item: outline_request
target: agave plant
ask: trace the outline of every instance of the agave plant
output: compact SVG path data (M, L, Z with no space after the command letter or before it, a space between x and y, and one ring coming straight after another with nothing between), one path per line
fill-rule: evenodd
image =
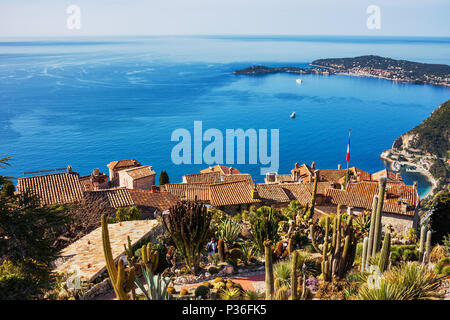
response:
M256 292L258 291L247 290L244 294L244 300L263 300L264 298L264 294L262 293Z
M283 286L289 288L290 288L290 280L292 267L292 263L288 261L286 262L279 262L273 265L274 273L274 277L276 282L279 283L279 286Z
M236 221L230 218L225 218L221 221L220 226L220 238L222 238L225 242L228 248L231 248L239 235L241 231L241 227L239 223Z
M413 262L408 262L395 267L383 274L379 280L378 285L374 286L371 286L365 283L360 287L358 294L358 299L369 300L406 300L429 299L434 299L438 297L437 290L440 285L438 281L436 281L435 273L427 269L427 266Z
M153 275L150 269L148 270L142 267L142 273L144 277L145 281L147 285L147 290L138 278L135 281L135 283L138 287L144 294L147 300L169 300L169 295L167 292L167 288L171 280L171 279L167 277L163 277L159 274L157 275Z
M226 288L221 291L220 296L222 300L239 300L241 297L241 293L240 289L235 287L230 287L232 288Z

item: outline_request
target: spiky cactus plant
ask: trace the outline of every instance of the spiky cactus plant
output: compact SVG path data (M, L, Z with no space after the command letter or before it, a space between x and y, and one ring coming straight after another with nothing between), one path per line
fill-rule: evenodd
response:
M426 241L425 250L423 261L423 263L428 264L429 260L430 260L431 248L431 241L432 233L430 229L427 233Z
M363 241L363 247L361 257L361 262L360 271L363 272L365 271L367 267L367 263L366 258L367 260L367 254L369 238L367 237L365 237Z
M195 273L198 273L201 256L201 251L206 243L212 214L205 206L197 201L192 202L188 201L182 201L171 207L168 214L163 215L163 222L165 227L175 244L178 251L183 257L187 267Z
M314 183L312 193L312 195L309 208L306 212L304 219L306 221L314 216L314 212L316 199L317 195L317 189L319 177L319 172L318 169L315 173L314 178Z
M266 287L265 294L265 299L268 300L272 299L274 292L274 277L273 273L272 254L272 241L270 240L265 240L263 244L264 244L265 252L265 283Z
M386 185L386 178L384 177L380 177L379 182L379 188L378 201L376 211L373 240L372 255L373 256L380 250L381 244L382 222L381 224L382 218L382 211L384 202L384 198Z
M423 262L425 246L426 228L427 227L423 226L421 228L419 244L419 262Z
M152 245L151 243L147 243L147 245L143 245L141 249L142 256L142 260L146 269L151 270L152 274L155 274L157 269L159 265L159 251L157 250L153 250Z
M224 241L221 237L218 241L218 253L220 262L224 262L225 260L225 248Z
M390 233L386 233L384 238L383 245L381 252L381 254L378 265L380 272L382 272L386 271L389 265L390 256L391 240L391 235Z
M293 300L298 300L297 286L298 282L297 267L298 269L298 251L294 251L291 258L292 267L291 268L291 281L290 279L291 285L291 295L290 299Z
M129 269L129 272L126 272L122 259L118 261L117 269L113 258L110 241L107 220L106 215L102 215L101 219L102 241L103 245L103 249L107 270L115 293L118 300L129 300L128 292L133 291L132 295L134 298L134 291L135 271L134 266Z

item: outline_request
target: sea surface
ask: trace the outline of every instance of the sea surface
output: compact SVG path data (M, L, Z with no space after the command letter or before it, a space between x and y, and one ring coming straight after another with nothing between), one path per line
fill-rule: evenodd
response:
M404 84L374 78L343 76L328 76L280 74L263 76L234 75L232 71L254 65L307 67L310 62L318 58L349 57L371 54L422 62L450 64L450 38L316 37L311 36L287 37L202 36L196 37L147 37L19 39L0 39L0 156L14 156L11 166L0 170L0 174L21 178L24 172L71 166L82 175L90 173L94 167L108 173L106 164L114 160L134 158L146 165L151 165L158 174L164 169L168 172L171 182L180 182L183 174L196 173L210 164L173 164L170 154L176 143L171 141L172 132L181 127L193 133L194 121L202 121L203 129L216 128L225 134L225 129L279 129L279 173L289 173L296 162L309 164L315 160L317 168L337 168L339 162L344 168L349 130L352 129L350 165L373 173L385 167L379 156L383 150L390 148L395 138L419 124L440 104L450 98L450 89L436 86ZM261 164L250 164L234 164L241 172L250 173L256 181L262 182L264 177L260 175ZM409 183L417 179L422 196L431 187L422 175L403 173L404 180ZM297 77L303 80L300 86L296 82ZM288 117L295 111L296 119Z

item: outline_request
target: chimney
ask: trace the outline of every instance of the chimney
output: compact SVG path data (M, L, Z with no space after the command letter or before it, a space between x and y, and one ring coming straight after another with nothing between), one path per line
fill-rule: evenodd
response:
M256 183L255 182L254 187L251 191L251 198L254 199L259 199L259 195L258 191L256 187Z
M98 176L99 174L99 168L95 168L94 170L93 168L93 173L91 173L95 176Z
M213 172L213 167L210 166L209 168L209 172Z
M71 165L68 165L67 168L67 173L72 173L72 169Z
M314 160L311 165L311 168L314 169L316 168L316 165Z
M295 163L295 168L299 168L299 164L297 163Z
M158 186L154 185L152 185L151 188L151 192L156 193L160 191Z
M338 170L341 170L341 164L338 164Z

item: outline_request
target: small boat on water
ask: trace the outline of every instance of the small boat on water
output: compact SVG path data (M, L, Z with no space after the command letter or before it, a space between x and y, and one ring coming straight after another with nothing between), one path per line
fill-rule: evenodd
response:
M295 118L296 114L294 111L290 116L290 118Z
M392 164L391 169L393 169L395 171L400 171L401 167L401 166L398 161L394 161Z
M300 79L296 79L296 83L299 84L303 83L302 82L302 80Z

